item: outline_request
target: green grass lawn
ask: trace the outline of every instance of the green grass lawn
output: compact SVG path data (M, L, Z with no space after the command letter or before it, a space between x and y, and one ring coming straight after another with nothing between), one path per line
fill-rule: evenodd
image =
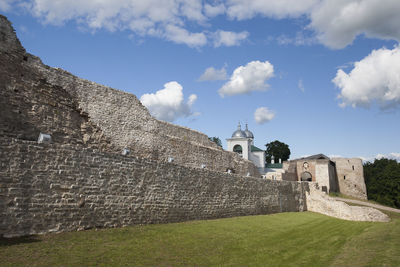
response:
M310 212L284 213L271 215L240 217L224 219L157 225L135 226L125 228L93 230L11 239L0 239L0 265L5 266L37 265L56 266L121 265L144 266L208 266L212 265L241 266L289 266L400 266L400 214L390 214L393 221L386 223L352 222L337 219Z

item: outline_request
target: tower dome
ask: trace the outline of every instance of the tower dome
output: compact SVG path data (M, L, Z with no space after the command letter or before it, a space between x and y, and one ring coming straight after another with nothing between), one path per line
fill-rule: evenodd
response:
M232 138L246 138L247 136L245 132L241 130L241 126L239 121L238 128L232 135Z
M252 132L248 130L248 126L246 122L246 127L244 132L247 138L255 139L254 138L254 136Z

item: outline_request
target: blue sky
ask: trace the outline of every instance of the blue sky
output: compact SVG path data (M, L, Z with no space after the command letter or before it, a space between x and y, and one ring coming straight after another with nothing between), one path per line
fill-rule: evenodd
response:
M0 11L12 22L23 45L29 53L39 56L45 64L64 69L80 77L135 94L156 117L200 131L210 136L216 136L225 142L236 128L238 121L248 124L255 137L255 144L264 150L267 142L279 140L288 144L293 158L319 153L349 157L371 158L382 155L400 159L400 51L398 44L400 37L400 0L281 0L226 1L174 0L156 1L122 0L118 1L88 0L81 2L62 0L58 1L42 0L1 0Z

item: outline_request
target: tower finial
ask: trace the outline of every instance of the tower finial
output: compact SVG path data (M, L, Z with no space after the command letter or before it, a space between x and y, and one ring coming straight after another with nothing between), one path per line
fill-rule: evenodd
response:
M241 125L239 120L238 125L238 130L241 130Z

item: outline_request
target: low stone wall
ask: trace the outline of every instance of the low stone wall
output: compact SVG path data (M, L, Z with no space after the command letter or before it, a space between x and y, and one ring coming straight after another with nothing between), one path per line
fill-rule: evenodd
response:
M341 201L336 200L329 196L324 192L322 192L318 184L314 183L310 183L308 192L306 193L307 205L307 210L323 214L328 216L335 217L341 219L355 221L364 221L383 222L387 222L391 220L387 215L380 211L371 207L351 206Z
M134 224L163 223L191 220L262 214L291 211L306 211L305 201L306 183L264 180L257 178L217 172L205 169L192 168L169 163L164 163L100 151L69 144L39 144L35 142L4 138L0 138L0 234L7 237L52 232L70 231L95 227L117 227Z

